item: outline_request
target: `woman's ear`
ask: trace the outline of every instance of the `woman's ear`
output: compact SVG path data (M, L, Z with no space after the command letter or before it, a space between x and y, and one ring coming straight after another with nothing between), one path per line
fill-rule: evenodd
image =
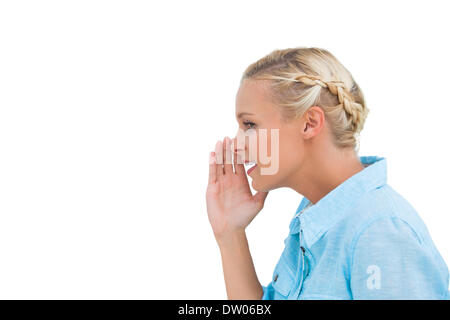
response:
M323 110L317 106L312 106L305 112L302 130L302 134L305 139L309 139L312 138L320 133L324 125L325 117Z

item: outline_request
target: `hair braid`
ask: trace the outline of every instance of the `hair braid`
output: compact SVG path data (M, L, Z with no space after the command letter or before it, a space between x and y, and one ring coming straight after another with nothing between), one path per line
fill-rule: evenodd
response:
M276 50L248 66L242 77L241 82L245 79L262 80L268 80L270 96L273 103L282 110L283 119L294 119L303 115L306 110L314 105L321 106L330 125L330 129L336 146L344 148L359 146L359 134L362 129L369 110L366 105L363 93L349 71L327 50L319 48L296 47L280 50ZM294 82L301 85L293 85Z
M307 85L313 86L318 85L324 88L328 88L331 93L338 97L339 104L337 107L341 107L345 112L351 121L352 122L353 130L358 134L361 130L361 118L365 118L367 114L361 104L357 103L346 87L343 81L336 80L332 80L324 81L321 77L304 73L300 73L293 78L293 80L302 82Z

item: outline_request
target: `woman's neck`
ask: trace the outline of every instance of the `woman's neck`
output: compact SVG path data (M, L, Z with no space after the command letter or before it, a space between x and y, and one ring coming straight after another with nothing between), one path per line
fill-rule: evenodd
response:
M291 177L290 187L304 196L314 204L342 183L365 168L354 150L346 151L338 150L327 154L311 154L311 157L305 160L298 172Z

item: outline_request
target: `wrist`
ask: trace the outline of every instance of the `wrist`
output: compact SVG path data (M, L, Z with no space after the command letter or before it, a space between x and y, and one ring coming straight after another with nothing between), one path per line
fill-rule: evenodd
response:
M220 248L227 246L234 245L240 243L244 240L246 240L246 236L245 229L238 229L229 232L218 235L216 233L215 236L216 240Z

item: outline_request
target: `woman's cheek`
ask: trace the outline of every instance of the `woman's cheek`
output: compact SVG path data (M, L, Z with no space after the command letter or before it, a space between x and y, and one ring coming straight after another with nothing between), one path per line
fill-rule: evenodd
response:
M272 155L272 148L277 146L272 146L271 142L270 133L270 129L266 129L262 131L264 132L258 132L256 139L257 140L256 147L257 157L255 158L259 166L269 166L268 161ZM260 147L263 143L265 148L261 149ZM265 132L265 137L261 136L261 134L264 134Z

